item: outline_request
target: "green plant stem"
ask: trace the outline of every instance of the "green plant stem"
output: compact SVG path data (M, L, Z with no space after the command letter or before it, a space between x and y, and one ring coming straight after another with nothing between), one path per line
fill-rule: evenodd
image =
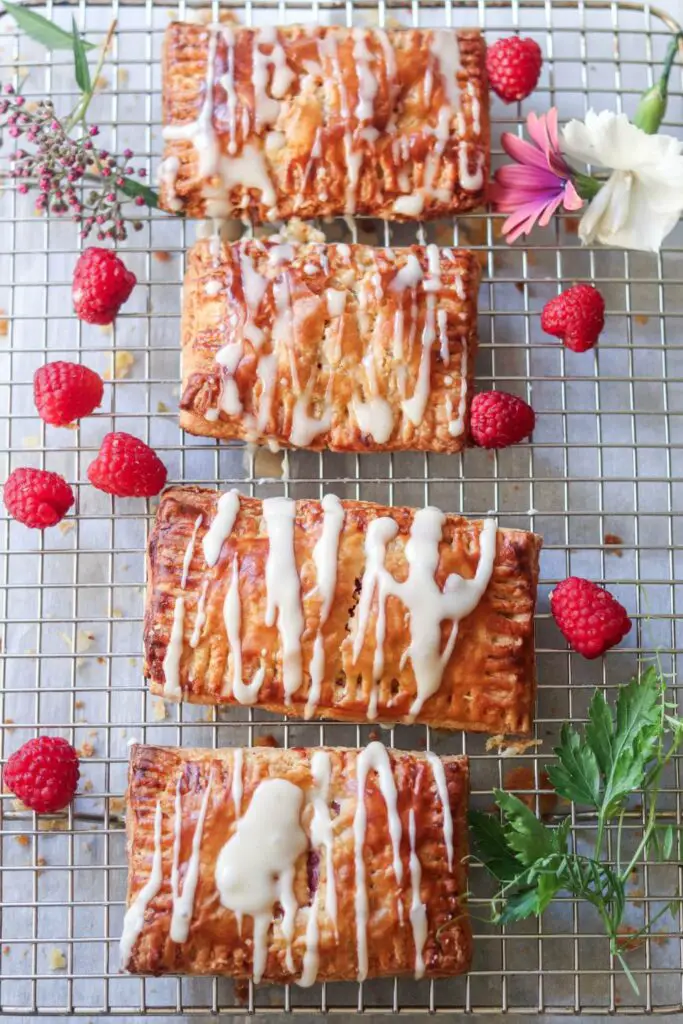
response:
M69 117L65 123L64 128L67 134L79 123L85 127L84 122L87 111L94 94L94 89L105 62L113 35L117 24L116 20L113 20L110 25L105 39L102 45L96 67L92 77L93 88L89 91L84 93Z
M602 187L603 183L590 175L584 174L580 172L574 172L572 177L573 183L580 197L585 200L589 201L595 197Z

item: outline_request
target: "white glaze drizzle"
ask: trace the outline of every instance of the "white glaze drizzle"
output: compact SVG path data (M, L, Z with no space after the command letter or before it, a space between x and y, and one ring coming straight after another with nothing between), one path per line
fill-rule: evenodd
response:
M176 156L172 155L163 160L159 168L158 175L158 180L160 185L165 186L168 192L166 200L169 209L174 212L180 212L183 208L183 202L178 196L176 190L177 177L180 167L180 159Z
M232 671L229 686L227 693L231 692L240 704L251 705L255 703L264 680L265 674L265 668L262 664L250 684L245 684L242 678L243 665L241 643L241 605L239 593L239 568L238 557L236 553L233 557L230 582L224 602L223 611L223 618L230 650Z
M182 892L180 892L180 851L182 835L182 801L180 789L181 779L179 778L176 785L173 857L171 878L172 900L172 912L170 928L170 937L173 942L184 943L187 939L193 911L195 895L199 876L201 840L212 786L212 774L210 773L203 795L192 840L190 857L186 869Z
M183 559L181 581L181 588L185 589L191 563L193 557L197 534L202 522L203 516L201 512L195 521L192 534Z
M183 648L185 605L185 597L181 594L176 597L171 631L162 666L164 678L163 693L164 698L171 700L180 700L182 693L180 682L180 660Z
M374 62L374 56L367 45L365 29L355 28L353 32L353 55L356 65L356 72L358 80L358 99L355 114L359 121L372 121L374 117L374 103L378 88L378 82L377 77L371 66Z
M443 761L433 752L427 751L425 755L431 766L438 795L442 806L444 842L447 854L447 863L449 872L453 871L453 823Z
M247 309L247 318L243 329L245 337L253 344L257 351L263 340L263 331L255 325L253 321L259 310L268 286L268 279L256 270L251 255L243 242L239 247L239 257L242 287Z
M227 66L226 73L218 80L226 93L228 116L228 128L229 134L228 151L232 156L236 151L236 123L237 97L234 80L235 43L233 28L229 25L222 25L222 33L226 44L227 54Z
M300 822L304 791L284 779L266 779L257 786L250 802L234 833L221 850L216 861L215 880L221 904L239 915L250 915L253 920L253 979L257 984L262 978L267 962L267 939L275 901L279 902L284 912L280 925L286 944L287 969L293 971L292 949L297 905L293 887L296 861L307 848L307 839Z
M122 934L120 941L120 958L121 966L125 968L130 958L134 946L144 926L146 908L159 892L163 878L163 869L161 840L162 818L161 802L157 801L154 818L154 846L152 863L148 880L140 890L124 915Z
M316 583L315 592L320 594L321 602L318 625L310 667L311 684L303 716L308 720L312 716L319 700L325 668L325 659L322 629L329 616L336 588L339 546L339 540L344 523L344 510L339 498L333 494L328 494L322 498L323 522L321 534L313 549L313 559L316 569Z
M357 801L353 827L354 831L356 946L358 967L358 980L363 981L367 976L368 968L367 928L369 907L363 851L366 836L367 818L365 799L366 780L370 770L377 771L380 791L384 799L387 810L389 830L393 853L393 869L398 887L402 885L403 869L400 857L400 848L402 829L397 807L397 793L389 756L385 747L380 742L372 742L358 754L356 761L356 783Z
M257 365L257 377L262 384L257 415L257 430L260 435L264 434L272 414L272 407L277 377L277 354L274 352L260 356Z
M285 96L296 76L287 63L285 50L279 41L276 27L266 26L254 31L253 48L253 75L256 122L265 125L270 125L276 121L280 112L280 100ZM271 45L272 49L269 55L262 53L259 47L263 44ZM273 71L270 89L272 97L267 94L268 77L270 66Z
M423 951L427 936L427 919L426 906L421 900L420 890L422 873L421 866L416 850L416 826L414 809L410 808L409 820L410 854L409 868L410 866L411 890L410 920L415 948L415 979L423 978L425 971L425 964L423 956Z
M223 286L219 280L208 280L204 286L204 291L207 296L211 297L215 297L223 291Z
M426 310L421 342L421 352L417 378L412 397L402 401L402 409L407 418L417 427L422 421L429 397L432 359L432 347L436 337L436 308L438 292L441 286L439 249L436 245L427 245L428 276L423 285L425 293Z
M190 647L196 648L200 639L202 630L206 622L206 613L205 609L209 580L205 579L202 586L198 603L193 630L190 640Z
M446 29L440 30L432 30L430 46L431 52L438 62L438 67L445 93L449 104L453 111L460 109L460 89L458 81L458 72L462 70L457 32Z
M332 922L336 933L337 927L337 904L333 849L334 835L330 811L329 794L331 774L331 761L329 753L323 750L314 751L311 760L311 771L313 786L308 799L313 803L313 815L310 826L310 837L311 845L315 850L325 850L325 911ZM310 987L316 980L319 964L319 933L318 914L321 901L321 887L320 885L308 910L308 919L305 939L306 945L301 976L296 983L302 987Z
M481 109L476 87L472 81L468 81L466 86L468 94L470 97L472 122L473 130L476 135L480 135L481 131Z
M199 115L195 121L181 125L168 125L163 130L163 138L167 141L190 141L194 146L199 159L198 173L201 178L210 177L218 173L220 164L220 150L213 122L215 67L219 26L213 25L209 29L210 36L208 49L204 99Z
M467 191L475 192L482 188L483 184L483 175L484 157L481 152L477 154L477 169L473 175L469 170L468 151L466 142L462 140L459 145L458 152L459 179L462 187Z
M283 684L285 704L291 704L291 697L302 684L302 664L301 637L304 627L301 599L300 579L296 565L294 543L294 530L296 511L296 501L285 497L274 497L263 500L263 516L269 540L269 547L266 565L266 586L267 592L265 618L266 626L272 627L276 621L281 643Z
M236 488L222 494L218 501L214 517L203 539L203 546L204 556L208 567L212 568L218 561L224 541L232 532L240 507L240 495Z
M366 565L362 580L353 647L354 665L363 649L371 607L376 591L378 604L375 628L375 648L373 660L373 683L368 706L368 718L373 719L377 715L378 687L384 668L384 643L386 628L386 599L392 595L399 598L407 608L410 622L410 642L401 659L401 668L409 658L413 667L417 692L409 712L409 720L413 720L427 700L437 691L456 642L459 622L473 611L486 590L492 574L496 544L496 524L492 519L485 520L479 536L480 556L474 578L465 579L456 573L449 574L442 592L436 582L435 577L439 562L439 547L445 515L436 508L429 507L416 512L405 551L410 570L405 582L397 582L385 567L387 543L397 535L398 526L392 518L380 517L369 524L365 543ZM445 620L452 621L451 632L441 653L441 623Z

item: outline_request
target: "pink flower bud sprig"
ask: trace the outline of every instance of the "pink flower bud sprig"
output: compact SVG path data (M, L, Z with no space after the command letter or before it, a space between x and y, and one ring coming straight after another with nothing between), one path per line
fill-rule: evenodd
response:
M127 224L139 231L143 224L137 219L128 219L124 214L123 206L131 201L137 206L156 205L156 194L131 177L145 178L145 168L136 171L129 162L135 154L127 148L119 158L96 146L98 127L92 124L80 138L70 136L55 113L51 100L40 100L34 109L28 109L23 97L16 94L11 85L6 85L0 98L0 131L6 132L20 144L31 144L32 151L19 147L11 156L10 176L16 180L18 192L25 194L34 188L39 192L35 205L37 211L60 216L71 215L72 220L79 224L81 237L85 238L94 230L100 242L106 238L123 241L127 236ZM88 189L80 186L90 182L97 183L97 188Z

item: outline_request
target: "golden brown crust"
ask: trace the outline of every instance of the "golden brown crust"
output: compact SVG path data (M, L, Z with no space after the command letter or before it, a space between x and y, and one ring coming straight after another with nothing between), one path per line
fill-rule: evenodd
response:
M235 915L221 904L214 875L219 852L235 831L236 819L231 790L235 761L233 749L207 750L134 746L131 755L127 804L128 906L150 878L154 849L154 820L158 801L161 806L162 883L144 911L144 926L125 967L133 973L216 974L249 978L253 964L253 918L244 917L240 936ZM427 935L424 951L426 977L453 975L468 970L471 956L471 929L466 910L468 766L466 757L441 757L453 825L452 871L449 867L442 804L432 765L425 754L391 750L389 756L397 793L402 835L400 847L403 879L399 886L393 871L387 809L375 772L368 773L364 799L368 818L364 844L368 900L368 977L414 973L415 947L410 920L411 891L409 821L411 809L415 818L415 850L421 866L420 897L427 911ZM329 800L333 817L333 859L338 908L337 919L338 939L320 900L318 904L320 962L318 981L349 980L357 976L354 845L353 823L357 804L356 764L360 750L323 747L331 761ZM175 831L175 797L179 778L182 803L179 883L182 891L200 807L210 773L212 781L199 851L199 875L187 941L178 944L170 939L172 904L171 872ZM313 891L310 848L296 860L294 890L298 906L293 944L294 973L286 969L285 943L278 919L269 928L267 966L262 980L283 983L300 979L306 947L306 927ZM241 806L244 815L258 785L265 778L285 779L311 794L311 750L259 748L242 751L243 796ZM300 822L308 836L312 810L307 800ZM318 867L320 887L328 885L324 856Z
M255 221L316 217L353 213L396 220L429 219L471 209L485 202L490 160L490 134L484 39L477 30L389 30L312 26L279 26L277 30L227 26L216 28L175 22L167 29L163 53L163 117L166 142L161 179L161 206L169 210L182 209L191 217L218 216L247 217ZM201 132L187 129L200 119Z
M389 250L360 245L284 244L267 241L245 241L229 245L203 240L190 251L183 298L181 426L193 434L254 442L340 451L422 450L453 454L466 445L477 343L477 301L480 273L479 262L467 251L418 246ZM236 367L218 364L216 356L229 350L240 354ZM425 400L421 417L409 403L420 392ZM380 402L380 417L364 418L363 411ZM235 387L240 398L236 408L227 401ZM426 359L427 380L421 382L421 360ZM304 429L297 427L296 410L304 414Z
M321 609L313 551L324 521L320 501L304 500L296 502L295 555L301 586L304 628L301 640L304 683L287 706L283 686L281 647L276 626L266 627L266 562L269 546L260 500L241 497L239 515L214 568L207 568L201 541L214 517L218 494L214 491L190 487L169 489L162 498L148 549L148 588L145 618L145 671L154 694L165 693L165 662L178 594L183 594L185 613L177 678L185 701L207 704L238 704L231 687L233 661L223 616L234 559L238 555L241 623L242 680L250 684L262 667L265 673L256 703L268 711L303 716L310 688L310 668ZM460 622L457 639L436 693L425 702L416 720L439 728L502 733L528 733L532 725L535 688L533 624L541 538L519 529L498 530L492 577L477 607ZM408 576L405 548L416 512L407 508L388 508L365 502L344 501L344 526L340 537L336 584L330 614L322 629L326 669L317 706L306 713L329 719L362 722L368 719L368 703L374 689L373 668L378 603L375 595L359 657L354 662L352 633L366 561L364 546L370 522L385 515L397 523L399 532L388 548L387 567L397 581ZM387 600L386 638L377 709L378 721L408 720L417 687L411 658L403 657L411 641L410 622L403 601L391 595ZM479 561L482 523L450 514L443 525L436 581L440 589L451 572L472 579ZM180 586L183 560L199 515L201 519L184 591ZM202 594L206 620L194 648L190 643ZM441 631L441 650L446 646L451 624L444 620Z

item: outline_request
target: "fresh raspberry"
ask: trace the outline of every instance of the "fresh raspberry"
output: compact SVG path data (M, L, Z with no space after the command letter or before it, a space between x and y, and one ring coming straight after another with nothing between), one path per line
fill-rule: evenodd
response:
M618 643L630 631L632 624L624 607L606 590L591 581L577 577L569 577L558 585L550 595L551 611L560 630L572 648L588 659L594 659Z
M114 432L106 435L103 440L97 457L88 468L88 478L94 486L107 493L122 497L150 497L159 493L166 483L167 469L153 450L142 441L125 432Z
M113 322L122 304L127 301L136 282L135 276L112 250L95 247L90 247L83 252L76 263L72 289L74 308L77 316L88 323L104 325Z
M567 347L576 352L583 352L594 346L604 326L604 317L605 305L603 297L595 287L585 284L579 284L568 289L549 301L544 307L541 318L541 326L546 333L562 339Z
M8 758L4 771L4 783L26 806L39 813L49 813L61 810L70 803L76 791L79 778L79 761L76 751L65 739L58 737L42 736L27 742Z
M538 83L543 61L541 49L533 39L514 36L497 40L487 50L486 63L487 71L491 86L499 97L508 103L526 98L532 93Z
M47 423L57 426L65 426L85 416L89 415L100 405L103 395L103 381L96 372L83 365L62 361L58 361L41 366L34 374L34 400L39 415Z
M470 425L471 436L476 445L486 448L503 448L519 442L531 434L535 425L535 414L531 406L516 396L502 391L490 391L475 395L472 401Z
M12 471L4 486L3 498L7 511L14 519L31 528L43 529L55 525L62 520L75 500L71 487L63 477L55 473L39 469L23 467Z

